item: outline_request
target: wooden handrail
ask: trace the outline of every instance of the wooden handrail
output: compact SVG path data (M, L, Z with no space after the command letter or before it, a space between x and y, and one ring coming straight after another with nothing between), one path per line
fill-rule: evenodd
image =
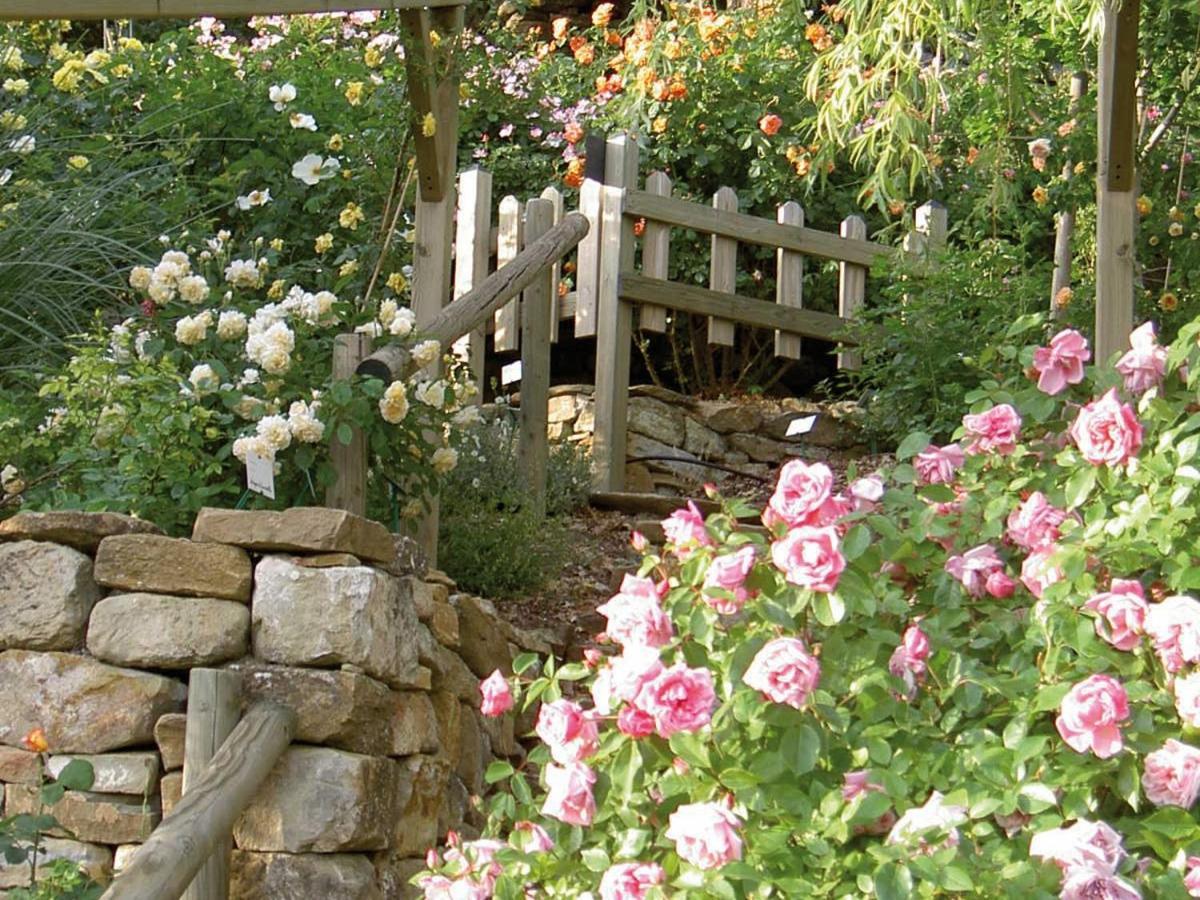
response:
M251 707L167 818L158 826L102 896L101 900L177 900L221 839L229 834L235 822L293 738L297 717L291 709L271 702L258 702Z
M407 9L463 5L464 0L4 0L0 10L0 20L70 19L75 20L185 18L195 18L208 15L220 17L244 17L273 14L300 14Z
M570 213L543 235L524 249L510 262L490 275L478 286L447 305L422 332L423 338L437 340L445 348L464 335L484 324L495 311L530 285L548 268L580 243L589 228L588 220L580 213ZM383 346L360 363L356 370L358 374L390 381L402 379L415 368L406 349L395 343Z

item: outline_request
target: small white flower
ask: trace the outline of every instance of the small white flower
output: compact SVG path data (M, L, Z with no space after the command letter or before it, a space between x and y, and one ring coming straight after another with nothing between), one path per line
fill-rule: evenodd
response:
M334 157L324 158L318 154L310 153L305 156L294 164L292 170L292 176L310 186L315 185L322 180L333 177L340 169L340 162Z
M241 437L234 441L233 448L233 455L245 464L250 453L262 459L273 460L275 455L275 449L265 438L260 435Z
M152 272L147 266L136 266L131 269L129 279L130 286L139 291L145 291L149 288L152 278Z
M253 368L245 368L237 384L238 389L250 385L260 383L260 374L258 370Z
M301 129L315 132L317 129L317 124L313 115L302 113L292 113L289 117L289 123L293 129Z
M452 420L453 424L459 427L468 427L476 424L483 420L479 407L475 405L470 405L461 409L453 416Z
M30 155L36 148L36 138L32 135L27 134L15 139L9 143L9 148L19 155Z
M397 302L391 298L382 302L379 309L378 316L379 321L384 328L390 328L391 325L397 314L398 308Z
M390 384L379 401L380 412L384 420L392 424L397 424L405 418L409 409L409 404L404 384L400 381L395 381Z
M315 417L318 404L315 403L311 406L303 401L296 401L289 406L288 424L294 438L298 441L304 443L319 443L324 435L325 425Z
M296 99L297 93L295 86L290 83L286 83L282 85L272 85L269 89L269 99L274 105L275 111L283 111L288 103L292 102Z
M14 495L22 493L26 488L25 482L20 478L18 469L13 464L7 464L0 471L0 487L6 495Z
M413 394L417 400L435 409L441 409L445 402L446 388L445 382L441 380L425 382L417 386Z

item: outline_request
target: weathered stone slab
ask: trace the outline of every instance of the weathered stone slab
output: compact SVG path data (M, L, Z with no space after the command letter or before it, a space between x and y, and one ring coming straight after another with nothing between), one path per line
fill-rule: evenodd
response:
M62 753L96 753L152 743L154 724L162 714L182 710L187 688L180 682L158 675L110 666L87 658L64 653L39 653L10 649L0 654L0 743L18 747L23 737L34 727L43 727L50 749Z
M753 461L767 463L777 463L796 455L797 451L793 445L755 434L734 433L728 436L729 445L735 450L743 452Z
M682 446L685 438L685 416L679 408L649 397L631 397L628 402L627 424L629 430L646 436L672 446Z
M435 602L428 624L430 630L437 641L444 646L450 648L457 648L460 644L460 632L458 612L447 602Z
M429 695L423 692L393 692L392 744L389 755L405 756L417 753L432 753L438 750L439 744L437 719Z
M423 890L411 883L411 878L425 868L424 858L404 857L394 851L385 851L374 855L373 860L378 884L384 900L422 900Z
M69 762L76 759L85 761L92 766L94 777L90 790L98 793L146 796L156 791L159 780L159 754L152 752L131 752L129 753L59 755L52 755L48 762L49 773L56 778Z
M211 598L186 598L144 593L114 594L99 602L92 612L87 635L87 649L99 659L116 664L147 668L184 669L228 661L246 655L249 643L250 610L242 603Z
M382 683L364 675L341 670L319 670L272 666L259 663L239 663L232 668L242 673L243 694L247 703L259 700L272 700L287 706L296 712L298 721L295 738L297 742L332 746L353 752L376 755L390 755L393 751L393 716L398 694Z
M385 849L389 844L395 819L397 764L392 760L325 748L293 746L285 752L234 827L235 846L244 850L298 853Z
M709 460L715 460L721 458L726 451L726 446L722 437L716 432L689 416L685 418L685 435L683 446L686 451L702 459Z
M418 643L421 664L429 667L432 674L431 683L432 689L449 692L466 701L479 700L478 686L479 680L456 652L443 646L433 637L432 633L425 625L418 623L415 629L414 636Z
M269 898L325 898L329 900L382 900L383 896L376 882L376 872L369 857L357 854L293 854L249 852L235 849L230 859L230 900L263 900Z
M424 548L414 539L405 535L392 535L395 556L390 562L383 564L383 568L390 573L398 577L413 575L423 578L428 568L428 560Z
M444 758L418 754L399 761L399 776L397 780L397 811L392 838L392 850L398 857L423 855L427 849L436 845L439 838L439 813L450 778L451 766Z
M174 771L163 776L160 782L160 793L162 813L164 817L170 814L180 800L182 793L182 783L183 775L182 771Z
M399 585L401 592L407 596L414 609L419 621L427 623L432 617L437 598L435 594L435 585L415 576L406 576L399 579Z
M0 746L0 782L14 783L37 784L41 782L41 767L39 754L13 747Z
M131 516L109 512L89 512L62 510L46 512L22 511L0 523L0 541L21 540L46 541L66 545L89 554L93 553L104 538L113 535L137 533L144 534L162 534L162 530L152 523Z
M763 414L757 406L741 403L701 402L700 409L704 416L707 427L721 434L727 434L737 432L752 433L758 430L763 422Z
M352 554L346 553L326 553L310 556L295 556L288 558L296 565L307 568L325 568L341 566L357 566L362 565L362 560Z
M627 445L627 458L645 459L647 457L656 457L648 462L648 468L668 471L686 478L701 480L710 480L714 470L703 466L688 464L697 461L697 457L678 446L669 444L632 431L628 434Z
M507 640L499 618L491 604L480 598L465 594L457 594L453 599L458 612L459 638L459 654L470 669L479 678L485 678L497 669L511 675L511 658L508 651Z
M249 555L239 547L152 535L133 534L108 537L102 541L96 553L95 576L98 583L122 591L145 592L248 601L251 594L252 569Z
M110 881L114 868L113 851L107 847L64 838L47 837L43 839L39 847L37 863L37 877L41 877L50 863L64 858L82 867L89 877L102 884ZM28 861L15 864L8 863L0 855L0 889L28 887L31 867Z
M342 510L323 507L294 507L283 511L256 510L230 510L205 508L200 511L193 528L193 540L223 543L258 551L281 551L318 553L345 552L368 560L387 564L396 558L396 550L392 536L383 525Z
M549 424L564 423L574 421L585 399L575 394L561 394L548 398L547 420Z
M370 567L341 567L325 569L303 569L280 557L267 557L259 563L256 572L252 616L254 655L264 660L289 665L332 667L347 663L360 667L368 674L397 688L412 675L418 660L415 632L418 623L416 614L393 576Z
M158 718L154 726L153 734L161 757L164 770L169 771L182 769L184 762L186 727L186 714L178 713L171 713Z
M430 584L441 585L447 588L448 592L456 589L456 582L443 571L439 569L431 569L426 570L421 579Z
M80 841L118 844L144 841L161 819L160 808L157 796L146 799L114 794L106 794L87 791L67 791L57 803L45 808L45 812L53 815L64 829ZM35 813L39 812L39 790L35 785L9 785L5 786L6 814Z
M462 704L456 696L444 691L434 691L430 696L436 720L439 742L443 756L452 767L457 768L461 754L462 736Z
M522 751L515 739L515 715L511 712L498 717L490 717L480 716L480 722L483 732L487 735L492 753L498 756L511 757L518 757L522 755Z
M140 844L123 844L115 847L113 854L113 873L117 874L129 865L135 855L142 845Z
M33 650L68 650L81 645L90 611L102 593L93 579L92 559L77 550L51 543L24 540L0 545L0 649L14 647Z
M460 729L460 749L456 771L470 793L478 795L482 793L484 784L483 776L490 754L485 752L485 738L480 726L479 715L469 704L461 704Z

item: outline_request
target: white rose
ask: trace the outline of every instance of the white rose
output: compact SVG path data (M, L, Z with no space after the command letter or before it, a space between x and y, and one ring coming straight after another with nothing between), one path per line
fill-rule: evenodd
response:
M401 337L406 337L411 333L415 324L415 314L410 308L399 308L390 324L389 329L390 333L394 336Z
M179 279L178 288L181 299L188 303L195 305L200 304L209 297L209 287L207 281L201 275L190 275Z
M242 312L226 310L220 313L217 328L218 337L224 340L231 340L238 339L247 332L247 318Z
M441 351L440 343L436 340L426 340L418 343L412 350L412 358L415 363L420 366L426 366L431 364L439 359Z
M189 376L189 381L198 395L210 392L217 388L219 380L214 369L209 364L199 364L194 366Z
M272 85L269 89L268 95L270 100L273 104L276 111L281 111L285 108L287 104L295 100L297 93L295 86L290 83L286 83L282 85Z
M431 464L435 472L445 475L456 467L458 460L458 454L454 449L447 447L440 447L432 454Z
M136 290L142 291L146 291L151 284L152 274L151 270L145 266L136 266L131 269L129 279L130 286Z
M276 451L286 449L291 443L292 435L286 419L278 415L269 415L259 420L256 427L257 433L263 439Z

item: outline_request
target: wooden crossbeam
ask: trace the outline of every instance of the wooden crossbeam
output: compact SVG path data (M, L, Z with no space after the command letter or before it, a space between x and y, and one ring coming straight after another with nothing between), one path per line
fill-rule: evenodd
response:
M193 18L203 16L230 17L245 17L280 14L303 14L366 11L412 10L430 7L462 6L466 0L3 0L0 4L0 21L51 19L91 20L116 19Z

